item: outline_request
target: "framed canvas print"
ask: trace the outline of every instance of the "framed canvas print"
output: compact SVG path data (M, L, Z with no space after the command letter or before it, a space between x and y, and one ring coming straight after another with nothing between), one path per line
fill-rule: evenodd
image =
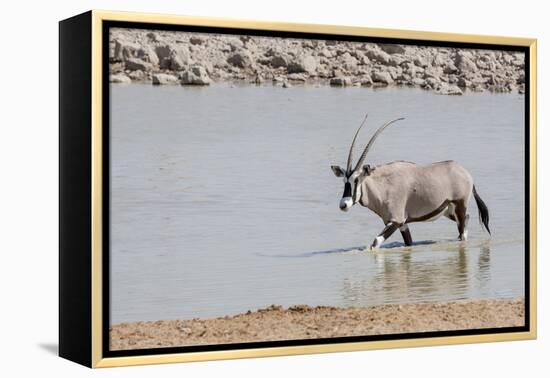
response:
M60 297L59 352L62 357L90 367L98 367L525 339L536 338L536 41L532 39L316 25L274 23L160 15L91 11L60 22Z

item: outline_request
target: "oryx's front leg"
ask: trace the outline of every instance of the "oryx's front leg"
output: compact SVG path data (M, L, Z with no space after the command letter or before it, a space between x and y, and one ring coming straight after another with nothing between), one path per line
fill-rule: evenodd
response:
M402 225L395 222L389 222L382 231L375 239L372 244L370 248L375 249L379 248L381 244L393 234L393 233Z

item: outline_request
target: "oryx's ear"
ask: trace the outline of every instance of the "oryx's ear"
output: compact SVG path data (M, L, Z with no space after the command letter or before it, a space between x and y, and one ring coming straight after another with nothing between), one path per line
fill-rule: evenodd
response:
M375 169L375 167L371 167L371 166L367 164L368 165L364 165L362 169L363 169L363 173L366 175L370 175Z
M334 173L336 177L341 177L345 176L345 172L338 166L331 166L331 168Z

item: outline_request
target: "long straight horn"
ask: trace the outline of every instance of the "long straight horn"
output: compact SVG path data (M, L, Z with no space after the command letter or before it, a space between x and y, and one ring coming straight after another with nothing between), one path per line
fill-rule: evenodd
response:
M347 163L347 168L346 170L348 174L351 173L353 156L353 151L356 139L359 133L359 132L365 123L368 117L368 113L367 113L364 118L360 126L356 132L353 139L349 152Z
M401 120L404 120L404 118L397 118L382 125L374 134L371 138L364 150L354 169L354 171L358 169L363 163L368 153L374 142L379 135L385 128L394 123Z

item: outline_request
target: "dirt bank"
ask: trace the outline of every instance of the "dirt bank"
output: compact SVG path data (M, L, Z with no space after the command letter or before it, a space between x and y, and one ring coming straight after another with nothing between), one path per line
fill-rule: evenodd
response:
M416 304L388 305L360 308L346 308L322 306L314 307L299 305L284 309L280 306L272 306L257 311L211 319L173 320L145 322L122 323L112 326L110 332L110 344L111 350L133 349L208 344L317 338L418 332L520 326L524 325L524 299L514 300L483 300L456 302L440 304Z

